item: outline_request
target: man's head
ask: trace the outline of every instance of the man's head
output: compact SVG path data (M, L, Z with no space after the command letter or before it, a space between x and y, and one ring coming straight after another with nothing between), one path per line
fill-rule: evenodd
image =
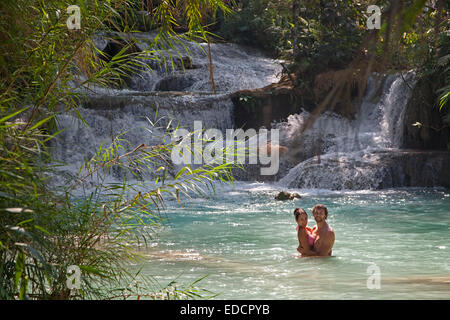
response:
M308 216L305 210L301 208L296 208L294 211L294 216L296 221L299 226L306 227L306 226L308 222Z
M314 218L317 223L322 222L324 222L327 218L328 214L328 210L326 206L322 204L318 204L313 207L312 211Z

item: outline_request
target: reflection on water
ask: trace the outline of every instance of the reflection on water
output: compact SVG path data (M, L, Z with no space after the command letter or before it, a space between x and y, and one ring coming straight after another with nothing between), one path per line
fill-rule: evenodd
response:
M422 189L410 189L358 192L331 192L312 190L295 190L304 197L292 201L282 202L273 200L277 188L267 184L239 184L232 187L221 189L213 200L202 200L186 201L184 209L177 207L175 203L168 203L168 225L160 235L158 244L144 252L147 261L143 272L156 276L160 283L168 282L181 273L183 281L189 282L208 275L201 283L202 287L220 294L220 299L450 299L450 223L450 199L446 190ZM323 203L329 207L329 222L337 234L332 258L300 258L296 252L297 242L293 212L294 207L303 207L309 213L309 225L315 225L310 210L317 203ZM380 268L381 289L367 289L368 267L374 264Z

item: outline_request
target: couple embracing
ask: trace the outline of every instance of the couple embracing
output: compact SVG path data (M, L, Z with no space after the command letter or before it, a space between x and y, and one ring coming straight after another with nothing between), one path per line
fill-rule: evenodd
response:
M328 211L327 207L321 204L318 204L313 207L312 212L317 225L312 228L307 227L308 220L308 216L305 210L297 207L294 211L294 216L297 223L298 224L297 229L299 244L297 251L301 253L302 257L309 256L331 256L332 252L332 248L335 240L334 230L325 222L328 216Z

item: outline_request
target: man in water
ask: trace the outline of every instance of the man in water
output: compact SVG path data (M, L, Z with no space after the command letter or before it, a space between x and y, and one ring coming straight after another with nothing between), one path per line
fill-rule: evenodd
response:
M335 235L333 230L326 222L328 214L328 210L326 206L322 204L318 204L313 207L312 212L317 225L317 226L312 229L312 234L315 238L314 244L312 250L306 250L300 247L297 250L304 256L331 256L332 252L332 248L334 244L335 239Z

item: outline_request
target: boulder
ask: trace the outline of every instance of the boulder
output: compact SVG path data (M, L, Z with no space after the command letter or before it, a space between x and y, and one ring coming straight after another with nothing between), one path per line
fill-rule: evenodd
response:
M297 198L301 198L301 196L297 193L292 193L285 191L280 191L275 197L276 200L292 200Z

